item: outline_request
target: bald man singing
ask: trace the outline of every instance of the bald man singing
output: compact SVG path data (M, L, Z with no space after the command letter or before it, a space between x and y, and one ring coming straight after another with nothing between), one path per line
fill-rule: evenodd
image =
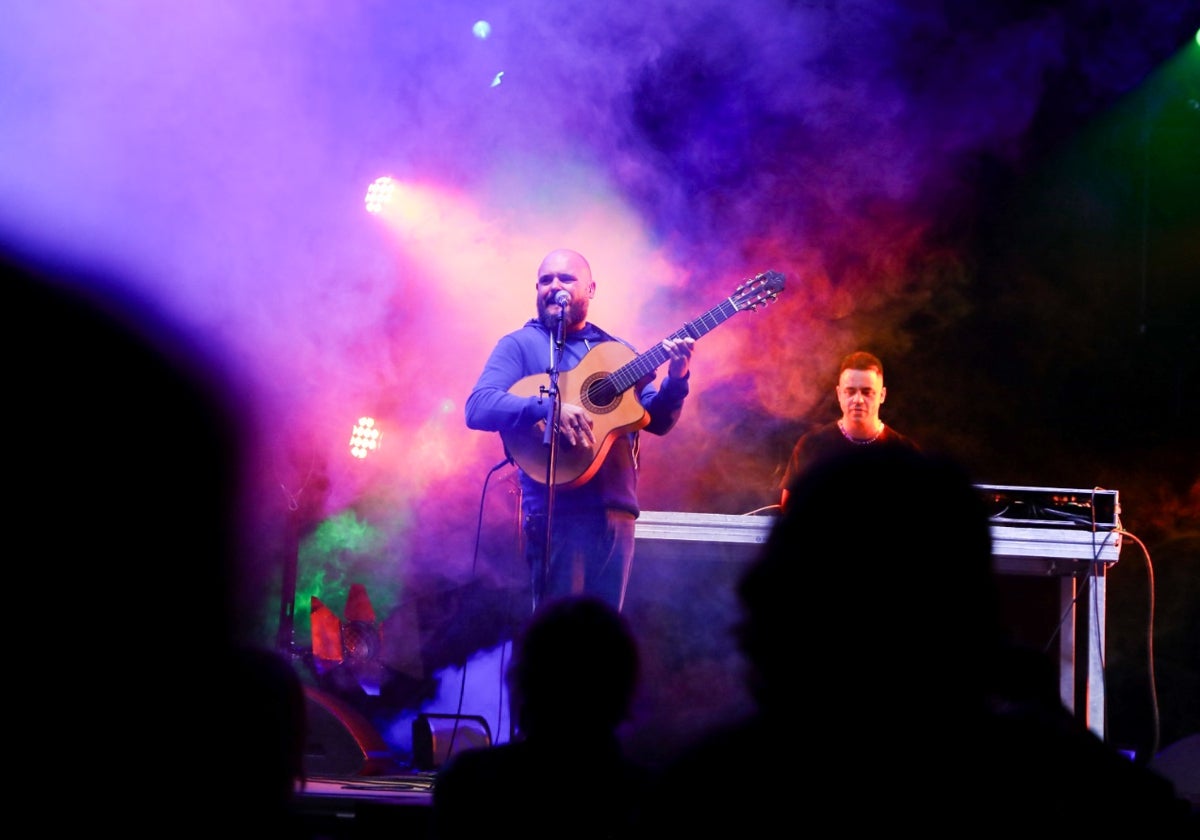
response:
M543 257L535 281L537 316L498 340L465 404L465 417L468 428L499 433L519 472L526 558L532 575L534 607L561 594L590 593L622 609L634 555L635 521L640 512L637 494L639 432L663 435L676 425L689 390L690 361L696 341L689 337L661 342L662 361L667 363L667 375L657 383L653 357L646 358L651 369L627 389L603 376L639 356L633 345L588 322L588 309L597 289L588 261L577 251L559 248Z

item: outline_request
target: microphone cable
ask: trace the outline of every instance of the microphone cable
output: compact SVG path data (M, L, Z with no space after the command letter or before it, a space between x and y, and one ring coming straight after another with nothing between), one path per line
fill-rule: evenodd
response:
M486 474L480 499L476 533L471 572L471 578L474 579L477 570L487 489L493 475L505 466L514 463L512 456L506 450L504 459L493 466ZM465 687L469 660L464 660L460 680L459 694L456 706L455 718L447 748L446 756L447 760L454 754L454 747L459 729L459 724L465 699ZM500 672L503 676L503 666Z

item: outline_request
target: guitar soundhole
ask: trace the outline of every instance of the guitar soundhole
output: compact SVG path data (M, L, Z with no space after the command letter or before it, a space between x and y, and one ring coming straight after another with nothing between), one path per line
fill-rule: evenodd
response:
M595 373L585 380L581 389L581 400L584 408L594 414L601 414L610 412L616 408L619 403L619 396L606 373Z

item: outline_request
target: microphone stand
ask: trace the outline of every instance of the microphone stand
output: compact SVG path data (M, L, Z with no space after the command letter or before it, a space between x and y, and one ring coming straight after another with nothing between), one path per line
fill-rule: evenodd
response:
M293 509L289 511L286 524L285 551L283 559L283 583L281 593L280 614L276 642L276 647L290 659L294 659L297 653L294 636L294 618L297 589L299 542L299 512Z
M547 588L552 547L552 531L556 491L555 480L560 437L558 433L561 420L561 397L558 385L560 361L565 343L565 325L566 305L560 305L555 337L551 347L549 374L549 395L551 399L550 421L547 426L544 440L549 446L546 475L547 497L544 542L541 561L534 584L534 611L541 602Z

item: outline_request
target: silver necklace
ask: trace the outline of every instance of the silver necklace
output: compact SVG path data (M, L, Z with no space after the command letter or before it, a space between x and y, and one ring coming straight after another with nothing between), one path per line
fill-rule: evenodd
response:
M858 439L850 435L844 426L843 421L839 420L837 424L840 431L847 440L857 445L868 445L877 441L884 431L885 425L881 424L878 432L872 437L868 439Z

